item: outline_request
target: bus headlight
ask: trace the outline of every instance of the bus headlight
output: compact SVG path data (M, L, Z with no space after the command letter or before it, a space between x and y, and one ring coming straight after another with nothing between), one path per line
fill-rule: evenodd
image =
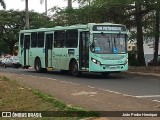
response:
M126 59L124 64L125 66L128 62L128 59Z
M91 61L96 64L99 65L101 65L101 63L97 60L93 58L91 58Z

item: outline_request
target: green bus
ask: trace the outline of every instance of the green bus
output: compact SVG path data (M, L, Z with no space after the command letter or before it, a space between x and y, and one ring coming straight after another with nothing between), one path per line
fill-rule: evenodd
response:
M78 76L82 72L95 72L100 73L103 75L107 75L113 72L128 71L128 57L127 48L128 32L125 25L109 23L89 23L85 25L80 24L69 26L58 26L51 28L45 28L25 30L21 30L19 36L19 60L23 67L24 68L34 67L37 72L45 72L49 67L56 70L60 70L63 72L69 71L73 76Z

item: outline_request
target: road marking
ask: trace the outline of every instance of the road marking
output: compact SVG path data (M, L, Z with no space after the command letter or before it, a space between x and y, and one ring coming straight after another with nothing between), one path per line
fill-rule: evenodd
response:
M101 90L101 91L106 91L107 92L118 94L123 96L129 96L129 97L133 97L133 98L139 98L140 100L141 98L147 98L148 97L149 98L149 97L160 97L160 95L144 95L144 96L134 96L134 95L130 95L130 94L123 94L124 93L116 92L116 91L107 90L107 89L100 89L100 88L95 88ZM48 77L39 77L39 76L36 76L36 75L34 76L34 75L25 75L25 74L20 74L24 76L32 76L32 77L46 78L51 80L59 81L57 79L48 78ZM67 82L67 81L61 81L63 83L64 82L64 83L68 83L68 84L81 85L81 84L77 84L72 82ZM155 102L160 102L159 100L150 100ZM92 86L86 86L88 87L94 89L95 87L92 87ZM16 73L10 73L10 74L17 75ZM8 73L9 74L9 73Z
M94 96L98 93L96 92L90 92L82 91L80 92L73 93L70 95L74 96L78 96L85 95L90 96Z
M160 97L160 95L146 95L142 96L136 96L134 97L142 98L146 98L149 97L147 98L152 97Z
M87 87L94 89L95 89L95 87L89 86Z
M80 85L72 82L70 82L64 81L60 81L60 82L69 84L78 85Z
M102 91L113 93L117 94L121 94L124 95L121 93L117 92L105 89L96 88Z
M44 78L47 79L55 81L57 81L59 80L51 78L45 77L41 77L34 75L36 76L32 75L27 75L33 77L38 77L44 79ZM77 84L72 82L63 81L61 81L59 82L66 83L75 85L79 85L81 84ZM26 74L21 74L24 75Z

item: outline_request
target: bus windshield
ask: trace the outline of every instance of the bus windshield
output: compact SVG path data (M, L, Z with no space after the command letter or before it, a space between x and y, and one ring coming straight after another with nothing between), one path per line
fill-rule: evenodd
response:
M94 34L93 35L93 41L92 52L99 54L119 54L126 53L127 50L126 47L127 44L126 43L127 35L125 34L114 34L100 33L96 33Z

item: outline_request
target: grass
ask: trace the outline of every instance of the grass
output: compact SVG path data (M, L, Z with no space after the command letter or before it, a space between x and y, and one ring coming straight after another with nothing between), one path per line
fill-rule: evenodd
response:
M83 109L79 107L75 107L70 105L68 105L63 102L59 100L58 100L52 96L46 94L40 91L27 87L22 86L12 80L10 80L4 76L0 76L0 111L54 111L54 116L56 113L57 117L54 117L54 120L77 120L88 117L94 116L98 116L96 113L90 112ZM46 118L41 118L44 119L53 119L48 117ZM47 115L47 113L44 113L44 115Z

